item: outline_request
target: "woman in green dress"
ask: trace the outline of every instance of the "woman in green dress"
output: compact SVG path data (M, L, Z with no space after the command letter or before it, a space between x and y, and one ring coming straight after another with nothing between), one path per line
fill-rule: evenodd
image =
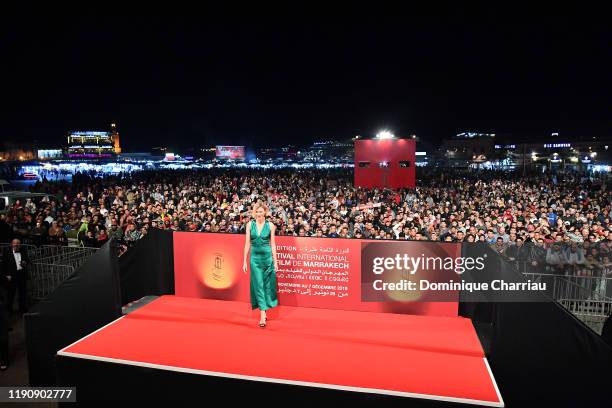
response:
M248 222L246 228L246 238L244 250L243 272L247 274L247 258L250 249L250 269L251 273L250 284L250 296L252 309L260 309L260 317L259 324L262 328L266 326L266 310L278 305L277 292L276 272L278 269L277 264L275 238L275 225L266 220L266 216L268 209L264 203L258 203L253 206L253 218L255 219Z

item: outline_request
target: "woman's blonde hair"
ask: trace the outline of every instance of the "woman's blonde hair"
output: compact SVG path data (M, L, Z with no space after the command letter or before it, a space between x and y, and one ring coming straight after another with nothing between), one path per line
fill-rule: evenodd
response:
M252 210L252 215L254 219L256 215L256 211L260 208L263 208L265 212L264 216L267 216L269 213L269 209L267 205L265 203L261 202L258 202L254 204Z

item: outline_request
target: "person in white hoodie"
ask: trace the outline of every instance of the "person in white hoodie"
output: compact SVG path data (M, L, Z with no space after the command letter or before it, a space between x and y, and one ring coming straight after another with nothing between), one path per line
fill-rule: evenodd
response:
M548 270L554 273L560 273L565 265L567 264L567 259L564 252L557 243L548 248L546 255L547 270Z
M581 265L585 263L585 258L584 249L578 246L578 244L574 242L566 250L566 254L565 254L567 261L568 265Z

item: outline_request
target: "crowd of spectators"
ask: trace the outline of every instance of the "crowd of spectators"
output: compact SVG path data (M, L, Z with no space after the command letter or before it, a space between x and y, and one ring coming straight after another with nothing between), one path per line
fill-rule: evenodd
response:
M106 177L76 174L71 181L46 181L37 183L32 190L49 194L47 198L17 202L0 216L1 241L7 242L11 236L26 237L33 243L67 244L67 236L74 236L83 246L100 246L113 236L127 248L153 228L183 231L243 233L251 214L251 204L258 200L266 201L270 209L269 220L276 224L278 235L374 239L425 240L453 242L486 242L505 250L512 244L533 243L548 248L554 243L575 244L583 248L596 243L612 241L611 201L606 182L573 174L558 175L540 174L526 177L494 172L458 173L420 171L416 189L385 190L354 188L352 169L293 169L261 170L230 168L204 170L156 170Z

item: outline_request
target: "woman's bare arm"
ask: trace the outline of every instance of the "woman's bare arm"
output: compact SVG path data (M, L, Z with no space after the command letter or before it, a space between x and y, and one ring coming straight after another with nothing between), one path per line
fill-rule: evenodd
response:
M273 259L275 270L277 270L277 260L276 253L275 236L275 232L276 228L275 224L271 223L270 222L271 230L271 234L270 241L272 252Z
M247 258L250 248L250 229L251 221L247 222L246 232L246 236L244 249L243 270L246 274L246 268Z

